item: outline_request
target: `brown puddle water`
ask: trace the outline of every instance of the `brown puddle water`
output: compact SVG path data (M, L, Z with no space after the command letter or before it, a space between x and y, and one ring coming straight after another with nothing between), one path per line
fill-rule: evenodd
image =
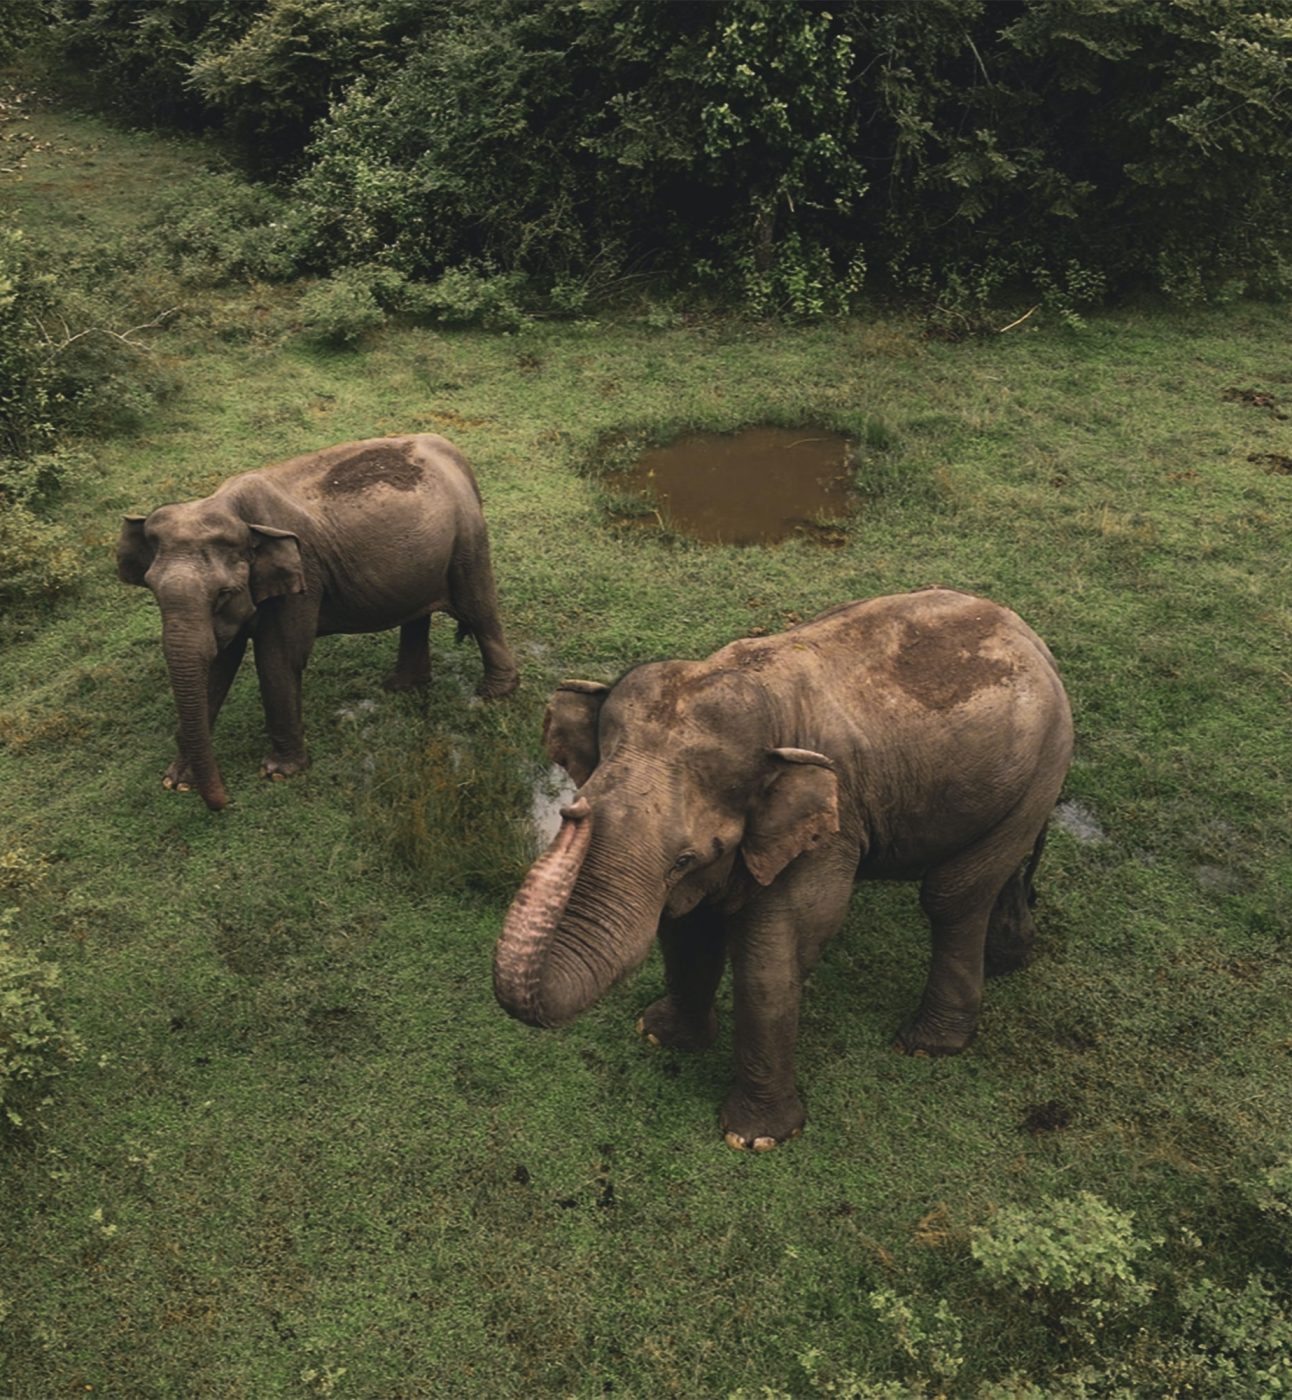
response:
M843 543L839 522L851 512L852 449L847 439L834 432L761 427L730 434L692 433L644 453L631 469L607 477L610 486L645 499L661 523L700 541L741 545L775 542L796 534L806 534L827 543Z

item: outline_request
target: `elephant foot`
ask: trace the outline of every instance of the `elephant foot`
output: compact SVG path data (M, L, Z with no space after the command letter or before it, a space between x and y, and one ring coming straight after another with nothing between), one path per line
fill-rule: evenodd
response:
M181 792L191 791L196 785L189 763L184 759L177 757L169 766L162 778L162 785L165 789Z
M310 760L306 754L295 757L286 757L272 754L262 762L259 772L261 777L276 781L281 781L304 772L310 765Z
M500 699L512 693L519 684L519 673L515 670L485 676L475 692L482 699L489 700Z
M652 1045L687 1051L703 1050L712 1046L717 1036L717 1013L711 1008L703 1018L687 1017L676 1009L671 999L666 996L645 1009L636 1022L636 1031Z
M737 1150L767 1151L800 1135L806 1122L805 1110L797 1092L773 1104L753 1099L739 1090L733 1090L724 1105L719 1119L726 1145Z
M917 1057L949 1056L960 1053L968 1047L976 1033L977 1018L960 1013L943 1013L921 1008L898 1032L893 1044L893 1050Z

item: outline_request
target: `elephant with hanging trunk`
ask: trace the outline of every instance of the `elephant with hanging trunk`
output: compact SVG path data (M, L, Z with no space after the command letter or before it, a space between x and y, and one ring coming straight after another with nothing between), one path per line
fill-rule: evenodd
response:
M301 713L301 679L317 635L400 629L398 657L387 687L404 690L429 680L428 628L432 612L447 612L458 620L460 637L475 636L486 669L479 694L497 698L515 689L518 674L501 628L480 493L468 463L451 443L433 433L350 442L235 476L204 499L159 507L146 516L126 516L117 549L118 575L125 583L149 587L161 608L163 648L179 716L178 753L162 780L166 788L197 789L212 810L227 806L228 796L211 745L211 729L251 639L272 748L260 772L279 780L308 767Z
M554 693L543 721L546 750L579 787L556 838L530 870L507 915L494 960L495 994L508 1013L536 1027L567 1023L646 957L656 935L662 947L667 993L644 1011L637 1028L654 1044L703 1049L716 1039L715 993L729 959L733 974L735 1084L720 1113L727 1143L762 1150L798 1134L806 1118L794 1075L800 992L805 976L845 917L856 880L916 880L932 932L932 961L920 1005L897 1033L896 1048L918 1056L959 1053L974 1036L986 971L1006 972L1027 962L1033 937L1032 884L1048 821L1070 761L1073 737L1068 701L1048 647L1012 611L962 592L935 589L841 605L778 636L735 641L703 661L663 661L635 667L612 686L569 680Z

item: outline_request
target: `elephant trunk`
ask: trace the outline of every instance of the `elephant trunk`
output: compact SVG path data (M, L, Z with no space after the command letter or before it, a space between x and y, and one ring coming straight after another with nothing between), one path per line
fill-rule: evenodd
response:
M591 808L583 798L562 809L563 825L548 849L531 868L510 907L494 955L494 984L497 1000L510 1014L530 1025L554 1025L541 1004L541 987L548 953L587 853L592 833Z
M201 630L166 617L163 624L163 649L178 713L180 753L189 765L199 792L210 810L224 809L229 799L212 749L209 701L209 672L215 653L215 640L208 624Z
M533 1026L554 1027L574 1019L647 956L657 930L666 890L655 866L658 862L640 830L625 824L623 811L599 799L595 807L583 794L562 812L566 822L546 853L533 865L508 913L495 953L495 990L500 1004L512 1015Z

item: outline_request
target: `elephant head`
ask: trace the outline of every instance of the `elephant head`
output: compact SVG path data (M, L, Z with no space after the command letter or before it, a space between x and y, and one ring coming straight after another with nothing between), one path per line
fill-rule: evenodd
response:
M681 917L706 898L722 897L729 909L753 883L768 886L795 857L838 829L838 780L831 760L817 751L775 746L775 709L754 679L731 671L701 669L701 663L670 661L637 667L612 687L585 681L566 681L553 695L543 722L547 753L580 785L575 800L562 810L562 829L528 874L510 909L494 957L495 992L504 1010L531 1025L556 1026L574 1018L646 957L662 916Z
M303 592L306 586L298 537L287 531L243 520L231 504L215 499L159 507L146 517L129 515L124 520L117 548L117 576L126 583L150 588L162 613L163 650L178 711L180 751L192 769L195 784L209 808L222 809L229 801L212 751L208 693L210 668L216 656L241 634L259 605L276 596Z

